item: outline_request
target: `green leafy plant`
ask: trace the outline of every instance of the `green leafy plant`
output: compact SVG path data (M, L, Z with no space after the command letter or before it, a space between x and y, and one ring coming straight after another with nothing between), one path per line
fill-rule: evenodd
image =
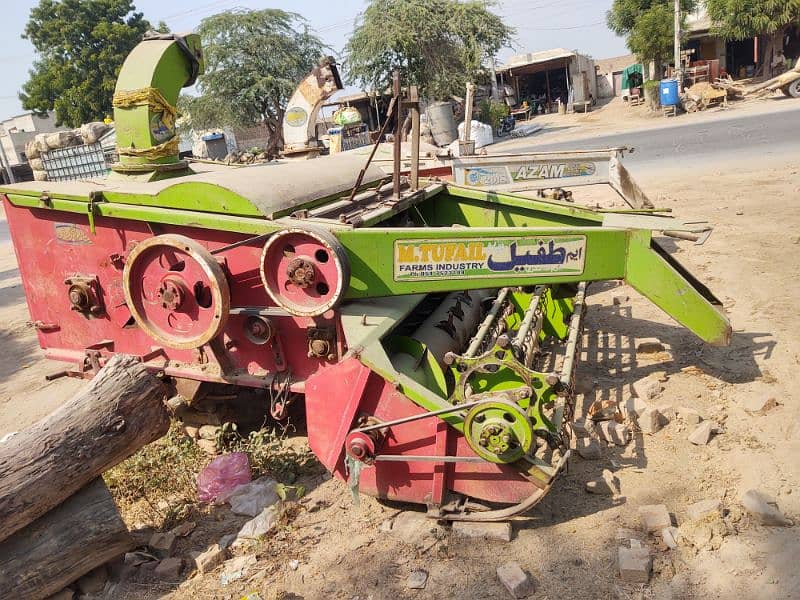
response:
M191 127L202 129L230 125L264 124L270 144L265 150L269 155L282 145L282 123L286 103L297 85L317 63L327 49L319 38L310 32L304 18L297 14L276 9L250 10L237 9L220 13L202 20L198 29L204 47L205 73L198 80L199 97L184 96L182 109L191 115Z
M37 57L19 96L24 109L40 113L55 111L56 122L73 128L90 121L101 120L112 112L112 99L118 73L126 57L152 26L135 8L131 0L41 0L32 9L22 37L30 41L37 53ZM167 27L160 23L158 30L166 33Z
M484 100L479 103L478 112L478 119L482 122L491 125L493 131L499 129L502 119L510 114L510 109L505 103L488 100Z
M496 3L483 0L371 0L366 9L359 17L354 31L345 48L345 64L349 81L363 85L366 89L383 90L390 86L392 70L399 69L404 85L418 85L421 96L431 99L446 99L455 94L461 95L468 81L480 83L489 77L482 64L501 48L510 44L514 30L506 25L501 18L490 10Z
M727 40L742 40L757 36L767 38L762 48L762 65L769 64L775 51L783 50L783 37L792 25L800 22L800 0L706 0L707 11L714 24L714 32Z
M626 38L628 48L643 62L655 61L659 65L670 61L674 54L674 0L615 0L607 14L607 25L615 33ZM687 14L695 9L697 0L681 0L681 6L685 20Z

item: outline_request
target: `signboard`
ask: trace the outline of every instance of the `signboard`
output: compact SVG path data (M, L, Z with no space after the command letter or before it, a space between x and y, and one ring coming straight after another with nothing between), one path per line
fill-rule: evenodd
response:
M578 177L591 177L597 173L597 165L593 162L562 161L558 162L536 162L532 161L515 165L501 166L477 166L464 168L464 184L474 187L493 187L515 183L527 183L532 181L568 179Z
M394 281L414 281L422 278L447 280L458 279L483 279L567 275L581 275L584 269L586 249L586 237L581 235L564 236L484 238L452 240L433 239L419 240L396 240L394 246Z

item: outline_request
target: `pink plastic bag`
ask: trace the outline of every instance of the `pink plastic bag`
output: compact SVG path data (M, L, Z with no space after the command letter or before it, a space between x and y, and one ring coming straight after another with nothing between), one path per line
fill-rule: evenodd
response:
M213 503L218 500L224 502L227 495L240 485L249 483L251 479L249 460L246 453L237 452L220 456L211 461L199 474L197 478L197 486L199 501Z

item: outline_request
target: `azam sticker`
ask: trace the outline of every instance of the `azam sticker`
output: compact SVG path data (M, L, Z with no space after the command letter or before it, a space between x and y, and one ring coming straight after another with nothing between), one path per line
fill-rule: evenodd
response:
M301 107L295 107L285 112L285 120L288 125L292 127L302 127L308 120L308 113Z
M522 165L514 176L514 181L521 181L547 179L555 179L585 176L590 176L596 174L596 164L590 163L566 162L568 163L550 163Z
M164 113L158 112L153 114L150 120L150 132L152 136L159 144L167 141L175 137L175 130L164 122Z
M421 279L483 279L536 276L581 275L584 271L586 248L586 236L547 236L541 237L470 239L454 241L432 240L396 240L394 247L394 281L411 281Z

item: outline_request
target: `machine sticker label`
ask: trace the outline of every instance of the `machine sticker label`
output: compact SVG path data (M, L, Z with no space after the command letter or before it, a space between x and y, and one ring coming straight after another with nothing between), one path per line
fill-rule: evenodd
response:
M522 165L513 176L515 181L523 181L547 179L555 179L586 176L590 176L596 174L596 165L591 163L565 162L567 163L546 163Z
M285 120L288 125L292 127L302 127L308 122L308 113L301 107L295 107L288 110L285 114Z
M164 120L164 113L158 112L153 115L150 120L150 131L153 138L159 143L163 143L171 139L175 136L174 128L169 126Z
M548 236L540 237L469 239L455 241L439 240L396 240L394 248L394 281L411 281L423 278L435 279L500 278L536 276L581 275L584 271L586 248L586 236Z
M465 184L476 187L504 185L511 184L512 182L510 175L506 167L476 167L465 169Z
M78 225L66 223L57 223L54 225L55 231L55 235L57 242L72 245L88 245L92 244L91 238Z

